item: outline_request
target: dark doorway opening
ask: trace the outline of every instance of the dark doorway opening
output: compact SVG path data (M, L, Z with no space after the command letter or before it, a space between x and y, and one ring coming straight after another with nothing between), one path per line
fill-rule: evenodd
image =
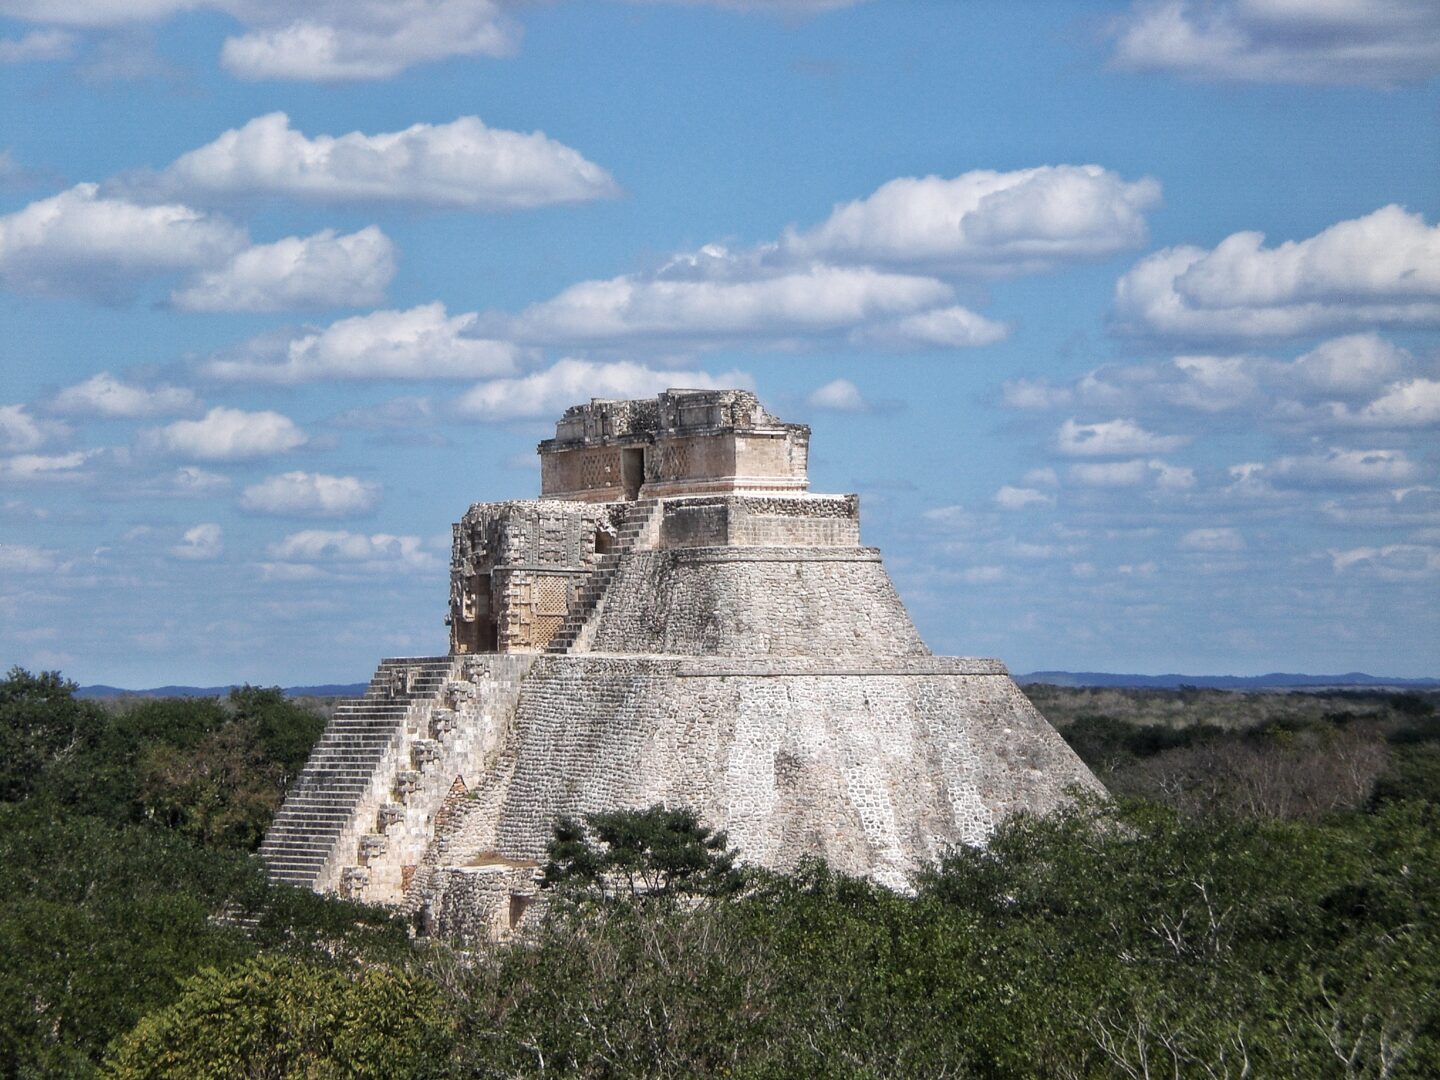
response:
M621 449L621 479L625 500L634 500L638 498L640 489L644 481L644 448Z
M497 625L491 591L492 579L491 574L480 574L471 578L471 590L474 618L472 637L473 644L471 652L492 653L497 651Z
M516 928L521 921L527 909L531 904L533 897L517 894L511 894L509 900L508 922L510 930Z

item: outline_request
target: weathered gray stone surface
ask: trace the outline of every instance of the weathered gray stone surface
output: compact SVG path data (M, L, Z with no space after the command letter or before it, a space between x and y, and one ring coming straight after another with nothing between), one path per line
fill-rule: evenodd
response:
M604 607L597 611L590 651L747 656L904 656L929 655L881 563L876 549L705 548L638 552L627 558L608 590Z
M808 494L803 469L809 429L780 423L744 392L668 392L656 401L596 403L570 410L542 451L551 498L472 506L456 529L450 610L452 657L384 662L368 697L337 714L261 851L278 878L410 909L426 924L469 939L507 933L532 907L537 869L558 816L661 803L692 806L752 863L785 869L807 855L902 890L915 870L958 843L982 843L1006 814L1054 809L1072 786L1099 788L1092 776L994 660L934 657L924 645L874 549L860 546L858 498Z
M923 661L858 664L776 661L747 668L677 658L596 656L543 658L532 671L516 716L516 762L493 828L474 835L472 843L522 858L541 859L554 816L662 803L694 806L710 824L726 829L744 859L768 866L790 866L805 855L821 855L838 868L903 889L910 871L958 842L982 843L1001 816L1018 809L1044 812L1056 805L1066 784L1088 782L1088 772L1004 673L960 674Z

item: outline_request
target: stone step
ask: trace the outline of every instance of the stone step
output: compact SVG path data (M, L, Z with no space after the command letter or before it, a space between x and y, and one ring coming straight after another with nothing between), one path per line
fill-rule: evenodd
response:
M310 811L306 813L275 820L271 831L275 839L292 839L296 836L323 832L327 833L341 831L348 825L351 817L347 807L336 807L330 810L322 812ZM271 838L271 833L267 833L267 840Z
M353 803L354 798L368 791L372 786L370 776L363 781L346 780L324 785L319 785L303 794L311 801L296 807L297 812L316 812L324 808L327 812L343 809Z
M328 854L331 844L331 838L326 838L327 842L323 844L304 844L297 842L261 849L260 854L266 862L289 861L323 861Z
M374 773L378 761L367 767L340 768L336 767L315 772L302 776L303 783L297 786L298 793L303 796L326 798L330 792L363 788Z
M349 816L348 812L338 807L331 810L304 810L289 814L282 818L277 816L274 822L275 831L279 832L302 826L309 828L324 826L343 827Z
M332 839L327 835L322 841L320 834L316 832L272 837L260 850L261 855L271 855L310 854L327 851ZM332 831L337 834L342 830L336 829Z
M295 872L309 870L313 873L320 870L326 860L327 853L323 854L300 856L294 856L288 855L271 859L264 859L268 867L288 870Z
M323 736L324 742L316 745L325 745L338 740L354 738L385 738L402 728L405 717L396 717L391 719L380 721L367 720L359 722L341 721L334 729Z
M298 822L276 828L271 836L266 839L268 844L288 846L299 844L314 847L324 839L324 846L328 846L333 838L343 832L347 822L332 822L309 823ZM261 852L272 850L272 848L262 845Z
M374 747L345 747L337 748L309 766L302 772L301 776L320 774L343 768L355 763L370 764L384 756L384 750L389 743Z
M300 782L296 786L297 795L318 797L329 797L331 793L340 791L361 790L366 786L365 781L373 774L373 770L352 770L345 772L335 769L326 769L302 775Z
M369 840L343 852L335 850L365 800L379 794L378 787L394 780L376 774L381 763L398 750L409 753L408 734L427 724L425 704L438 705L448 686L457 680L460 662L453 656L388 658L378 665L364 695L339 704L300 775L295 779L259 850L271 879L313 888L325 867L373 858L384 843L385 810L396 820L393 802L360 826L373 825ZM362 888L366 872L361 866L344 869L345 887Z
M282 861L325 859L333 842L333 838L327 837L308 844L297 840L286 840L283 845L262 848L260 854L268 861L272 859Z

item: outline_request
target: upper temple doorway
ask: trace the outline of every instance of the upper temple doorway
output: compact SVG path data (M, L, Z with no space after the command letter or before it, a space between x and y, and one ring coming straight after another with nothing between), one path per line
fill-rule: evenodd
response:
M639 497L639 492L644 480L644 452L643 448L626 448L621 450L621 482L625 499L633 501Z

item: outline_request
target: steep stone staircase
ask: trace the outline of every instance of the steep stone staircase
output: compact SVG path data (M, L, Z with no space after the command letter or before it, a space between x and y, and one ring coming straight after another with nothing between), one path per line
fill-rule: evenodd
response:
M416 709L407 727L406 755L395 761L389 801L379 802L375 814L362 817L342 841L339 892L352 898L414 909L424 899L415 897L414 879L433 848L442 847L471 792L467 784L487 775L504 754L512 731L511 721L526 676L536 660L535 654L469 654L460 663L461 681L448 683L439 703L432 703L426 716Z
M415 705L433 701L455 674L458 657L443 657L387 659L380 664L364 696L339 705L268 831L259 852L271 879L306 888L324 887L328 863L335 854L348 863L354 854L334 851L377 783L388 780L388 770L381 770L386 759L404 751Z
M615 548L597 559L596 567L578 596L577 601L546 649L549 654L564 654L570 652L580 637L587 623L600 605L606 592L616 575L620 562L626 555L651 542L651 532L661 500L651 498L635 502L625 522L617 534Z

